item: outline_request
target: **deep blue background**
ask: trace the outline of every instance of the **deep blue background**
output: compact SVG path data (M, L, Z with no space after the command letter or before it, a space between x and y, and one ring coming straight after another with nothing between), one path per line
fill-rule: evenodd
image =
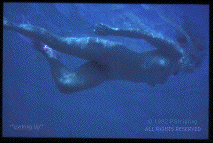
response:
M52 79L47 62L42 59L41 54L32 49L27 42L16 33L12 31L4 30L3 39L3 137L88 137L121 138L190 138L203 139L208 137L208 97L209 93L208 88L208 54L204 57L203 64L191 74L182 73L175 76L171 76L165 84L151 87L144 83L135 83L124 81L108 81L94 88L68 95L61 94L57 89ZM108 4L104 5L86 4L66 4L4 3L4 19L18 23L28 23L45 28L49 31L53 32L62 36L67 36L80 37L85 36L98 37L93 32L94 26L101 22L109 25L113 27L120 27L145 28L159 32L174 39L174 34L177 30L176 22L183 24L183 15L189 17L191 21L200 25L200 27L208 42L209 14L209 9L208 5L144 5L136 4L126 5ZM127 38L107 36L102 38L111 40L121 42L129 48L139 52L155 48L143 40L136 40ZM145 127L200 127L202 130L198 132L154 131L145 131ZM60 59L71 71L87 61L63 54ZM153 121L161 119L197 120L197 125L191 124L184 125L184 124L149 123L150 119ZM15 126L28 125L36 125L43 125L40 129L31 131L14 129Z

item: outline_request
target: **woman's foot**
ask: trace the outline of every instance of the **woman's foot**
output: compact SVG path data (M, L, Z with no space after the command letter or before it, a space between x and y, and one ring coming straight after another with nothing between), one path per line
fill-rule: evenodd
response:
M60 53L54 50L47 45L44 44L38 41L34 40L32 40L32 45L33 49L34 49L39 52L43 54L45 57L58 59L60 55Z
M43 49L46 54L49 58L53 58L58 59L60 55L60 53L59 53L53 49L46 45L44 45Z

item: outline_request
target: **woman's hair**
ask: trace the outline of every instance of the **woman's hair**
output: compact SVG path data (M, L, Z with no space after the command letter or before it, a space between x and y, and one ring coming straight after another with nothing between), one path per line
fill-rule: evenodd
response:
M188 41L185 35L182 35L177 37L177 42L180 43L187 43Z
M183 67L182 66L184 72L189 72L187 73L193 72L195 68L200 66L202 62L203 58L206 54L207 45L207 41L204 35L200 29L201 29L201 26L192 22L187 19L186 18L186 22L181 26L185 33L179 34L178 33L177 42L181 44L179 45L185 45L181 47L184 49L184 50L186 54L185 61Z

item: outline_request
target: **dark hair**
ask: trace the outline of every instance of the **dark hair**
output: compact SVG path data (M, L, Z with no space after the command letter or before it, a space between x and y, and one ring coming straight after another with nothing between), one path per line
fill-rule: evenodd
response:
M187 58L187 62L185 64L184 62L183 71L189 73L190 73L194 71L195 69L195 68L199 67L202 63L203 57L207 54L205 53L201 53L203 54L198 53L200 54L196 53L197 54L190 53Z
M177 37L177 42L180 43L187 43L188 41L185 35L182 35Z

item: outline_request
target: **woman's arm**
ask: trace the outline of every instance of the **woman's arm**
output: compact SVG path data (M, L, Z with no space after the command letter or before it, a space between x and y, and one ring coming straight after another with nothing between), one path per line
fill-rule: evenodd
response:
M154 46L158 49L160 53L168 57L173 58L178 58L182 56L182 51L178 43L171 40L165 38L161 35L154 33L152 33L142 29L135 29L131 28L129 29L111 28L103 24L98 24L94 32L98 35L103 36L111 35L114 36L121 36L126 37L139 39L143 39L145 40Z

